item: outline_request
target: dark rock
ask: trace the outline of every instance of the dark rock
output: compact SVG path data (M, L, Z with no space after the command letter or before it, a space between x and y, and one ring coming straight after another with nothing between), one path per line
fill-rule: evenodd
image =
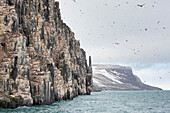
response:
M18 70L17 67L14 67L10 75L11 78L15 81L18 74Z
M17 19L14 17L12 17L12 20L13 22L11 26L12 31L14 32L18 31L18 26Z
M18 107L22 105L22 101L23 101L21 97L13 97L8 95L4 95L2 96L1 94L0 99L0 107L3 108L9 108L13 109Z
M6 0L6 3L11 6L12 5L14 5L14 0Z

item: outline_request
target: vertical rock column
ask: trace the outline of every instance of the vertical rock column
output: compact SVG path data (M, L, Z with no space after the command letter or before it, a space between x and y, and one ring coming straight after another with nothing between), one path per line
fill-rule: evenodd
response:
M86 81L86 86L87 94L90 95L92 86L93 85L92 76L92 67L91 63L92 59L91 61L91 56L89 56L89 64L87 72Z

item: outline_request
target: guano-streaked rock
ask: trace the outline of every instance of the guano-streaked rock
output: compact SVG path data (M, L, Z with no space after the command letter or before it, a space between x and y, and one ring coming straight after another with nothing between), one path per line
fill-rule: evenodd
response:
M92 77L91 56L89 67L87 64L85 51L80 47L80 42L76 40L74 34L71 30L61 19L59 5L59 3L52 0L1 0L0 3L0 103L0 107L8 108L15 108L22 105L30 106L34 105L49 104L57 100L62 100L71 99L76 96L81 95L90 94L91 90L92 82ZM9 102L15 103L9 106L8 104ZM17 98L18 100L13 99L13 98ZM10 98L12 95L12 101Z

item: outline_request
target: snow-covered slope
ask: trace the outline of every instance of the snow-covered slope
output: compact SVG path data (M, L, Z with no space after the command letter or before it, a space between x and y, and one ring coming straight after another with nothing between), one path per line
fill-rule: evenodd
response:
M160 90L160 88L150 86L143 83L141 81L137 76L133 74L132 69L129 67L122 66L116 65L94 65L93 68L93 80L94 90Z

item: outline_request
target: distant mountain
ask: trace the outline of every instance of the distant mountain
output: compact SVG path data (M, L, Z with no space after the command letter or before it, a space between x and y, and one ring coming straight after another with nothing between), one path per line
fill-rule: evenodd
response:
M133 74L132 69L129 67L122 66L116 65L93 65L93 91L110 90L162 90L162 89L155 87L147 85L141 82L141 81L137 76Z

